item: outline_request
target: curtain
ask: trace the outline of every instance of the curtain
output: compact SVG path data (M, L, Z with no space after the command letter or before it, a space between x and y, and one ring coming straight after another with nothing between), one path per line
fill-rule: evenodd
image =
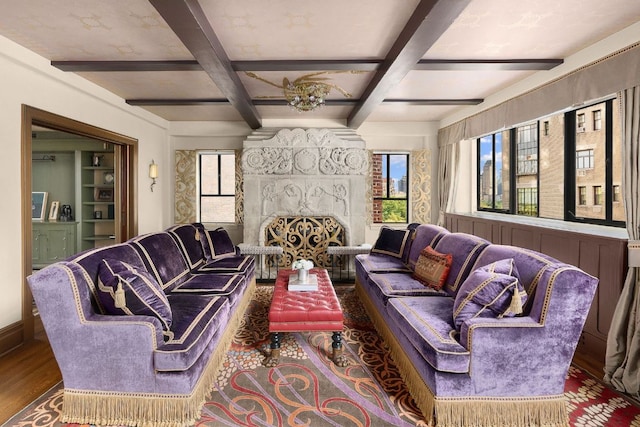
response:
M623 289L615 310L607 340L604 380L618 390L636 397L640 397L640 282L640 267L629 267ZM627 230L631 240L640 240L640 194L640 85L621 91L619 95L621 106L621 120L624 166L622 183L625 201Z
M445 221L444 215L447 211L453 190L454 179L459 157L459 142L445 144L439 147L438 160L438 219L437 224L444 227Z
M197 202L196 198L197 178L196 174L197 152L193 150L175 150L175 196L174 223L178 224L195 222L197 217Z

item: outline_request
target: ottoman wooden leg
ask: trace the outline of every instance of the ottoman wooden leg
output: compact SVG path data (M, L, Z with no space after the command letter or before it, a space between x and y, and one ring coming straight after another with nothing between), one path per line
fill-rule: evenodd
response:
M270 356L265 359L264 364L267 367L273 367L277 366L279 362L281 342L281 333L277 332L273 332L271 336L271 345L270 343L271 352Z
M342 339L341 332L334 332L332 338L333 341L332 344L333 353L332 358L335 364L340 367L344 367L348 365L347 357L343 355Z

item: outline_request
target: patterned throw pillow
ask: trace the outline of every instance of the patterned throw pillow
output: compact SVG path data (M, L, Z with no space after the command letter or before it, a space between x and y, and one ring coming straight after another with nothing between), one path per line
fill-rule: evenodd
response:
M387 255L404 260L408 252L409 244L413 231L409 229L393 229L384 225L380 230L379 235L370 253L378 253Z
M476 317L490 317L494 318L509 317L522 313L522 307L527 298L527 294L520 282L513 259L507 259L498 261L483 267L474 270L462 284L456 296L453 309L453 317L456 328L458 331L464 321Z
M220 227L214 230L204 230L204 237L201 241L205 255L208 261L228 256L234 256L236 253L236 248L227 232L224 228Z
M165 293L153 276L146 271L138 269L120 260L104 259L99 266L98 275L98 286L97 297L106 314L117 315L149 315L158 318L161 322L164 330L168 331L172 322L172 312Z
M452 262L452 255L439 253L429 246L428 246L421 251L415 266L413 277L425 285L435 289L439 290L443 287L450 270Z

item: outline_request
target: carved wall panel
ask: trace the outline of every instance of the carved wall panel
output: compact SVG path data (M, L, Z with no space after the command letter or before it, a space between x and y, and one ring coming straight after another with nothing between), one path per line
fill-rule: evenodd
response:
M419 150L411 152L411 164L410 168L411 190L412 216L411 222L426 223L431 223L431 154L430 150Z
M243 142L242 166L244 185L244 242L251 244L264 244L264 228L271 218L307 216L311 217L332 216L344 226L345 242L349 244L360 244L364 242L364 233L366 222L366 183L369 167L369 157L363 140L351 129L330 130L326 129L286 129L276 130L260 129Z
M174 223L188 223L195 222L197 217L196 204L196 171L197 155L196 151L190 150L175 150L175 196Z

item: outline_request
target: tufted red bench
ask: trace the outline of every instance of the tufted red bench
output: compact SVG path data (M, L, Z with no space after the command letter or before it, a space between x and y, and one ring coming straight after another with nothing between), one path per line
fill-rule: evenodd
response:
M268 317L271 336L271 355L265 361L266 366L276 366L279 360L281 332L333 331L332 356L334 362L339 366L346 366L346 359L342 353L342 343L343 315L341 307L326 269L312 269L311 274L317 274L318 291L289 291L287 288L290 275L298 274L295 270L280 270L277 276Z

